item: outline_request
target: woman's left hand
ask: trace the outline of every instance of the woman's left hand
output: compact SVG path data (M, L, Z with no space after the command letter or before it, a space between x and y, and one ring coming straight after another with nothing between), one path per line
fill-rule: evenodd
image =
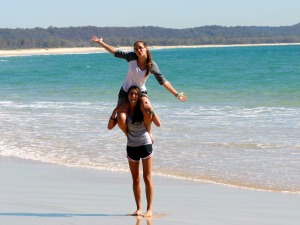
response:
M184 94L184 92L182 92L178 94L177 98L181 101L183 102L187 100L187 98Z

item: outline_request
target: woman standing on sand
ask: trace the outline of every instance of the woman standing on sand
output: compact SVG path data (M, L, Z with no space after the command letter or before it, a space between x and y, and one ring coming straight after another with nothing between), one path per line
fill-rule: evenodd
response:
M142 160L143 170L143 177L145 184L147 204L147 212L142 216L148 217L152 216L153 212L152 210L154 189L152 179L152 158L153 152L152 145L152 141L144 123L143 113L142 113L140 105L141 99L141 92L139 88L135 86L129 88L127 98L129 102L129 106L126 117L127 119L128 132L127 139L127 156L132 177L133 183L133 191L135 199L137 210L132 214L137 216L142 215L141 186L140 183L140 175L139 171L140 159ZM117 115L118 109L116 108L113 112L108 122L108 129L112 129L116 126L117 122ZM156 126L160 126L160 120L157 114L150 107L151 113L148 119L152 122L153 121Z
M155 77L161 86L162 85L172 94L182 102L186 100L186 97L183 92L179 93L174 89L170 82L167 81L161 73L156 63L152 60L152 56L145 42L141 41L134 42L134 52L130 52L118 51L113 47L105 43L101 37L92 36L92 41L99 44L105 49L116 57L126 59L129 65L129 67L126 78L121 88L118 96L119 98L117 106L118 110L118 125L123 132L127 135L126 113L128 106L128 102L126 97L129 87L136 86L140 88L142 93L141 100L141 109L144 115L144 122L147 129L153 142L154 141L152 136L151 129L151 121L146 118L150 117L145 115L151 113L151 105L147 95L147 92L145 84L151 72Z

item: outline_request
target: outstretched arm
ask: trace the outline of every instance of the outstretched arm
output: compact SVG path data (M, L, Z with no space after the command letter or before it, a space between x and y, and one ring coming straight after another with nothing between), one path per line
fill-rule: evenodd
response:
M175 90L169 81L167 81L162 84L171 94L172 94L181 101L183 102L186 101L187 97L185 96L183 92L179 93Z
M102 37L98 38L97 36L93 36L92 39L93 42L97 43L109 52L114 55L116 50L115 49L114 47L109 45L104 42L103 43L103 39Z

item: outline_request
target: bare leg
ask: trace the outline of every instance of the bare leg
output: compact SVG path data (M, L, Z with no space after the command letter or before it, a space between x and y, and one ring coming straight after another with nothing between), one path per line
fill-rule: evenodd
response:
M143 113L145 126L151 138L152 142L153 145L154 141L154 138L151 130L152 116L150 111L151 107L151 106L150 102L148 98L144 96L142 96L141 101L141 109Z
M119 128L123 131L126 136L127 136L128 131L127 126L126 120L127 116L127 113L129 106L128 102L126 98L122 98L118 100L118 104L117 107L118 111L117 116L118 124Z
M143 176L145 184L147 204L147 212L142 216L147 217L151 217L153 214L152 210L153 204L153 200L154 190L152 178L152 157L150 157L150 158L142 160L143 164Z
M137 216L142 215L142 210L141 193L140 177L139 172L139 162L135 162L129 161L129 165L132 177L133 185L133 191L136 204L137 209L136 210L132 215Z
M119 112L117 115L118 124L119 128L123 131L126 136L127 136L128 132L127 124L126 121L126 117L127 117L126 113L122 112Z

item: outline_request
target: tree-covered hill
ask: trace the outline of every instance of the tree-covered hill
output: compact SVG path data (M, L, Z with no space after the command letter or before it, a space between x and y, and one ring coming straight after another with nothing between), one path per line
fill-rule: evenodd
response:
M83 47L96 46L91 40L92 35L102 36L110 45L131 46L137 40L145 40L150 46L158 45L162 46L175 45L207 45L246 44L273 43L300 43L300 23L292 26L287 26L273 27L265 26L261 27L257 26L238 26L234 27L212 26L207 26L183 29L175 29L149 26L135 27L97 27L91 26L79 27L57 28L58 27L23 29L19 28L15 29L0 29L0 49L17 49L40 48L75 47Z

